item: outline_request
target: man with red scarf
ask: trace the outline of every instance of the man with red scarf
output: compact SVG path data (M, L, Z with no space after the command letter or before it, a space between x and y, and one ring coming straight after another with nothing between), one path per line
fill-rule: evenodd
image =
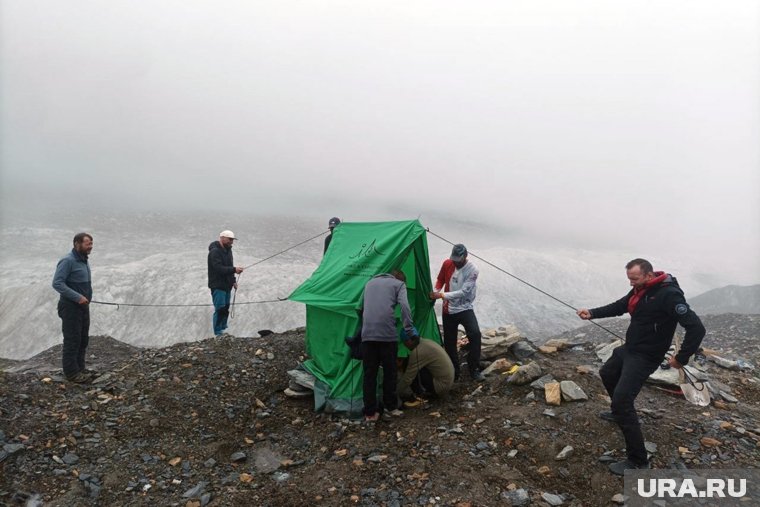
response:
M611 413L599 414L604 418L614 420L620 427L626 442L627 460L609 464L610 472L622 476L626 469L650 468L638 417L634 405L634 401L647 378L658 368L671 344L677 325L681 325L687 331L679 352L668 360L671 367L682 368L698 349L705 334L705 329L700 319L687 303L676 279L666 272L655 272L650 262L639 258L630 261L626 266L627 276L633 289L621 299L603 307L577 310L578 317L585 320L630 314L631 321L627 331L625 343L614 350L612 355L599 371L603 384L611 399Z

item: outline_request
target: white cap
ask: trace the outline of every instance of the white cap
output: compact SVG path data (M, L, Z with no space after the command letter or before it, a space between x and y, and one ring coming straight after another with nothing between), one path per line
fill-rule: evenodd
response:
M221 237L229 238L232 239L236 239L234 234L232 231L228 230L224 230L218 235Z

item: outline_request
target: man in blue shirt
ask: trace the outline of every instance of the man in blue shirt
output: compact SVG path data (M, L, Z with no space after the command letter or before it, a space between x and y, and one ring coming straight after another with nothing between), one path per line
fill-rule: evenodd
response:
M88 257L93 247L93 239L90 234L82 232L75 235L73 241L73 249L58 262L52 285L55 290L61 295L57 306L58 314L62 321L63 342L62 361L63 372L67 380L77 383L88 382L92 378L85 369L85 361L86 351L89 341L89 328L90 322L89 305L92 295L91 271L88 262Z

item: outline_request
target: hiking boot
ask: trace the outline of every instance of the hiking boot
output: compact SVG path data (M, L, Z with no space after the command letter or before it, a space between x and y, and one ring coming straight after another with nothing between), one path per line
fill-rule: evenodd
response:
M611 463L608 467L611 473L620 476L624 476L624 472L627 470L650 469L651 467L649 463L647 462L643 464L637 464L630 460L627 459L622 461Z
M372 415L365 415L364 418L364 422L370 423L377 422L380 418L380 414L376 412Z
M425 400L421 398L418 397L413 400L404 401L403 403L404 407L409 408L414 408L420 405L425 402Z
M92 377L83 372L79 372L72 376L66 378L66 380L73 383L80 384L89 383L92 379Z
M403 411L402 411L398 409L393 409L395 410L388 411L384 411L382 415L382 420L387 422L392 420L395 418L401 417L403 415Z
M476 371L470 375L473 381L478 382L483 382L487 379L486 378L481 371Z

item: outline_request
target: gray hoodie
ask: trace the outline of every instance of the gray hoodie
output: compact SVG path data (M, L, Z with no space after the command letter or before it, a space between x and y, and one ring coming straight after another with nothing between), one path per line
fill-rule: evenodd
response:
M381 274L374 277L366 284L363 297L363 304L362 341L372 341L393 342L397 340L398 334L396 329L395 306L400 305L403 324L405 330L409 336L416 335L407 296L407 292L405 284L390 274Z

